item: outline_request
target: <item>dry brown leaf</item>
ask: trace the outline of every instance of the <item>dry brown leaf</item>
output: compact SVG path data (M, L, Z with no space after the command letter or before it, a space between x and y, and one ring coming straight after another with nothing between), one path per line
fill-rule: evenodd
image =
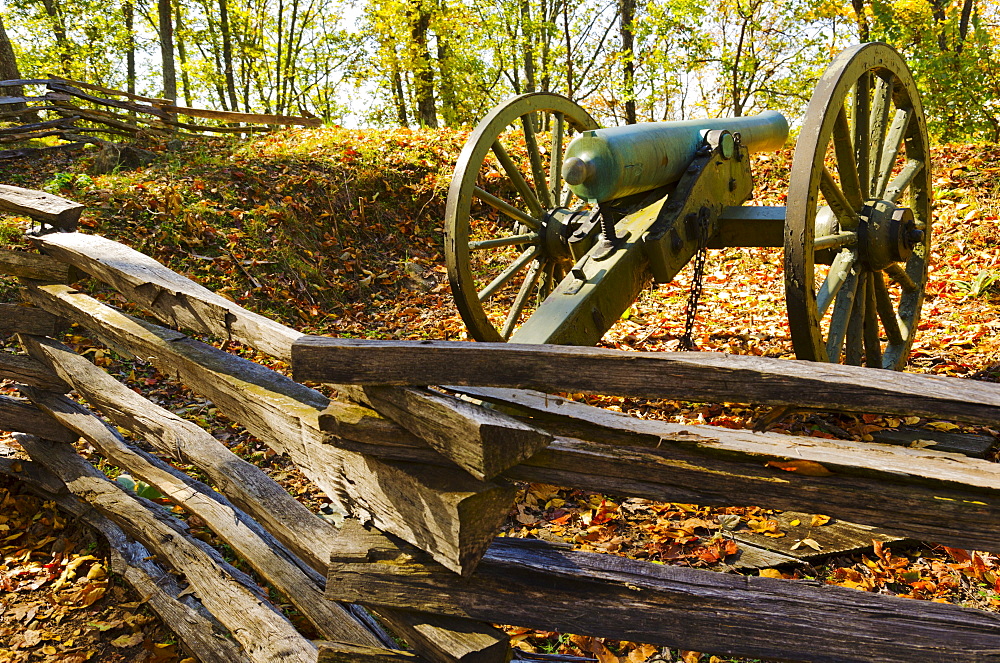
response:
M627 663L644 663L647 661L653 656L659 653L659 648L647 644L643 644L630 652L627 659Z
M789 548L792 550L796 550L803 546L806 546L813 549L817 551L822 551L822 546L818 542L811 538L806 538L799 541Z

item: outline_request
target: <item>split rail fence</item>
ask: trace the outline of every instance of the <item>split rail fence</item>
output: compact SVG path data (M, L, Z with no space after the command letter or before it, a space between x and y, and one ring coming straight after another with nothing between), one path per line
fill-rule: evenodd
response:
M1000 387L994 384L844 366L700 353L639 353L587 348L425 341L364 341L308 336L244 309L131 249L101 236L55 231L31 239L41 253L0 252L0 271L20 278L25 304L3 304L0 329L17 335L24 354L0 353L0 376L18 383L22 398L0 397L0 429L14 431L31 460L0 459L0 468L94 525L111 542L116 567L202 661L500 662L512 656L508 640L496 623L751 657L817 661L1000 661L1000 615L959 606L880 595L812 582L726 574L581 551L546 541L494 537L514 502L514 481L530 481L661 501L806 510L877 528L880 535L1000 552L1000 468L994 462L933 449L792 436L643 420L562 399L545 392L585 392L923 416L995 426L1000 418ZM149 401L56 339L69 322L121 355L137 357L209 399L217 409L282 455L352 515L339 528L309 511L255 466L239 458L208 432ZM82 436L108 460L199 517L262 577L309 619L325 640L317 645L301 636L248 578L187 532L182 522L117 485L77 454L71 443ZM292 365L294 379L180 332L241 342ZM128 315L68 285L88 276L110 286L159 323ZM124 439L117 426L167 458L197 467L211 488ZM743 556L776 565L794 558L743 544ZM823 472L783 472L768 461L809 460ZM344 400L332 400L301 382L330 382ZM382 625L410 646L401 650ZM65 395L73 390L88 406Z
M171 100L148 97L88 83L61 78L0 80L0 91L13 89L23 91L25 87L43 87L45 92L38 94L0 95L0 122L23 122L19 125L0 127L0 145L56 136L67 143L46 148L32 147L0 151L0 159L28 156L47 149L71 149L87 143L104 143L95 135L130 138L173 138L182 136L183 132L245 134L281 125L320 126L322 122L319 118L222 111L178 106ZM227 125L200 124L179 120L178 116L214 120ZM51 118L42 120L42 114Z

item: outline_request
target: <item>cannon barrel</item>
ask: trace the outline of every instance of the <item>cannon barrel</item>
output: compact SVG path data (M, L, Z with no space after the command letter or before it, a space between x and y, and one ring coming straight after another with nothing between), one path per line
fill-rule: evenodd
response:
M575 194L586 200L602 202L653 189L679 179L704 143L704 135L711 130L723 130L740 134L741 142L750 152L773 151L781 148L787 138L788 124L784 116L777 111L767 111L755 116L638 124L587 131L576 138L568 147L562 172L565 180Z

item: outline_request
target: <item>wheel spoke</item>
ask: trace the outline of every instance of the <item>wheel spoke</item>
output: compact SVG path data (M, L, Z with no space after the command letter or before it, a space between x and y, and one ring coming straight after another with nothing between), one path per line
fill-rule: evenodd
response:
M863 205L863 200L850 128L845 108L841 106L833 128L833 140L837 161L837 167L844 195L850 206L855 212L859 212Z
M896 204L912 183L917 175L924 169L924 162L916 159L909 159L901 171L892 181L886 189L883 199Z
M546 263L541 285L538 292L538 298L537 303L539 306L543 300L551 293L554 287L554 278L556 266L556 261L548 261Z
M898 156L900 148L912 114L912 109L897 109L880 157L878 179L874 197L879 198L883 197L894 165Z
M855 295L858 288L858 279L857 270L852 268L847 275L845 280L837 295L830 323L826 349L829 361L836 363L840 361L841 351L854 304Z
M510 180L533 215L540 217L544 214L543 208L527 182L522 175L516 164L512 160L498 139L492 145L491 149Z
M552 207L541 158L534 130L533 112L521 116L521 121L524 131L526 149L529 156L537 197L543 208Z
M842 251L837 254L832 263L826 279L817 293L817 301L818 317L822 318L844 284L853 268L856 258L856 254L850 251Z
M532 243L538 240L540 234L536 233L528 233L493 239L477 241L469 241L469 247L470 251L476 251Z
M883 272L873 272L873 283L876 308L886 334L889 345L900 344L905 340L901 331L899 321L885 282Z
M876 273L869 271L865 280L864 331L863 329L865 365L871 368L882 368L882 355L880 343L880 331L876 309L874 286Z
M518 208L478 187L474 187L474 195L482 200L502 213L515 220L520 222L534 230L540 230L540 224L537 220Z
M527 273L509 312L506 318L500 335L506 340L509 338L526 305L528 298L538 281L539 277L542 272L542 263L538 260L534 260L531 265Z
M871 151L869 155L869 174L871 181L865 182L865 186L868 191L874 191L879 173L880 160L886 139L886 131L892 106L892 93L895 76L890 73L884 78L880 76L875 77L876 82L870 123L870 137L869 142Z
M869 137L871 106L871 73L867 70L857 80L855 86L853 113L853 135L858 175L862 190L862 199L867 198L870 190L869 159L870 150Z
M823 165L821 175L820 188L827 203L837 218L842 228L852 230L857 227L858 217L851 205L827 168Z
M891 264L885 271L905 292L913 292L917 290L917 286L912 279L906 272L905 269L898 264Z
M558 205L560 201L560 195L562 188L562 164L564 129L564 117L562 113L554 113L550 154L550 173L549 177L550 187L550 199Z
M480 302L484 301L495 294L498 290L510 281L514 276L537 256L539 250L537 246L532 246L527 249L510 265L488 285L478 293L478 298Z
M855 232L848 232L824 236L814 239L813 249L817 251L821 250L837 249L856 244L857 240L857 236Z
M847 327L845 355L845 364L861 366L864 353L863 340L863 328L865 319L867 280L867 272L862 270L857 279L857 286L852 308Z

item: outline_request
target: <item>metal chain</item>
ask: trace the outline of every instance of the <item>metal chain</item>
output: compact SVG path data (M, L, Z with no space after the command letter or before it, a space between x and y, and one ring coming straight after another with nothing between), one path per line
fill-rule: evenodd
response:
M694 257L694 271L686 309L685 329L680 341L680 348L687 350L697 350L693 337L694 327L696 320L698 307L703 288L704 271L707 260L707 251L709 228L709 210L703 207L697 216L698 248Z

